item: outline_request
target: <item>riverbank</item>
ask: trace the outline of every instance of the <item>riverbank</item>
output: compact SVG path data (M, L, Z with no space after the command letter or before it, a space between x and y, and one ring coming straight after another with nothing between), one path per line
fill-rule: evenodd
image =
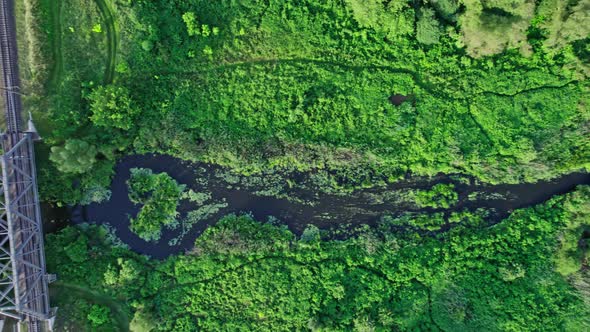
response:
M65 311L55 324L58 330L94 330L98 319L112 330L126 321L120 312L126 312L131 326L154 327L163 331L222 330L226 326L243 327L248 330L303 330L318 327L330 330L415 330L419 329L452 331L483 330L505 330L508 325L523 332L543 329L577 331L588 325L588 308L584 303L585 285L575 281L588 277L584 257L588 223L590 186L581 186L573 192L555 197L534 207L515 210L510 216L491 227L482 224L476 215L448 231L427 236L411 230L400 232L383 227L368 230L342 241L321 240L316 233L298 237L284 228L258 222L246 217L225 217L199 237L190 255L174 256L164 260L149 259L124 248L111 246L108 234L100 227L70 227L47 237L48 271L59 274L60 281L88 291L82 294L69 289L53 303Z

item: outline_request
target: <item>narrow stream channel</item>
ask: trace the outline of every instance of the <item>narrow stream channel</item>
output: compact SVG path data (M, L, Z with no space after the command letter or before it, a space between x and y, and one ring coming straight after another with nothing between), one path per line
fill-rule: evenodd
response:
M257 187L239 185L220 175L225 170L216 166L186 162L166 155L136 155L123 158L115 167L116 174L111 185L112 196L109 201L73 210L72 219L76 222L108 223L114 228L116 235L134 251L160 259L175 254L186 252L192 248L195 240L208 226L214 224L220 217L232 213L249 213L262 222L271 219L287 226L298 235L310 223L322 229L336 228L344 224L351 226L363 224L374 225L385 215L399 215L405 212L438 212L431 208L421 209L396 198L395 194L410 189L428 189L439 183L453 183L459 195L459 202L444 213L482 208L490 209L489 222L500 220L516 209L540 203L556 195L572 191L577 185L590 184L590 173L573 173L552 181L512 185L477 185L473 179L448 175L425 178L409 178L384 187L358 190L346 195L328 194L319 194L306 189L291 188L288 196L300 199L281 199L264 195L264 184ZM151 168L155 173L166 172L177 181L198 192L209 191L212 202L224 202L226 206L196 224L174 245L169 245L169 241L177 237L181 231L164 229L159 242L146 242L129 230L129 218L136 215L141 207L129 201L126 181L130 175L130 168ZM183 201L179 208L179 219L198 206Z

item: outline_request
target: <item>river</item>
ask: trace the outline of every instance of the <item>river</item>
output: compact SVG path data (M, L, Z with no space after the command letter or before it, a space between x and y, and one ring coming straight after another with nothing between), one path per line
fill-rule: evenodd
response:
M115 167L115 175L111 185L112 196L109 201L73 209L73 222L109 223L114 230L116 235L134 251L159 259L175 254L183 253L191 249L196 238L208 227L225 215L232 213L249 213L259 221L269 220L286 225L298 235L310 223L322 229L336 229L344 224L348 227L362 224L375 225L383 215L397 215L407 212L449 212L482 208L489 209L489 222L492 223L506 217L511 211L543 202L555 195L566 193L574 189L577 185L590 184L590 173L573 173L555 180L530 184L502 185L479 184L474 179L449 175L442 175L429 178L409 178L381 187L357 190L345 195L312 192L308 189L301 189L296 185L286 191L291 199L268 196L268 189L265 184L245 185L249 179L240 176L240 182L222 175L228 171L216 166L198 163L191 163L165 155L136 155L123 158ZM129 201L126 182L130 175L130 169L135 167L150 168L156 173L165 172L181 183L196 191L210 193L212 202L221 203L226 206L194 225L176 245L169 245L169 241L179 236L180 230L163 230L161 239L157 242L146 242L129 230L129 217L137 214L141 207ZM401 193L410 189L427 189L438 183L453 183L459 195L459 202L448 210L438 210L430 208L418 208L409 202L399 199ZM183 201L178 208L179 218L185 216L187 212L199 208L188 202Z

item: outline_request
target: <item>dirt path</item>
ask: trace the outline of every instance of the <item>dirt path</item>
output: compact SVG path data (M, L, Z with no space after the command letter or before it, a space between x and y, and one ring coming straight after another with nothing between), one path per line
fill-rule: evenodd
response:
M108 0L95 0L101 14L102 19L106 25L107 39L107 60L104 79L104 84L109 84L113 81L115 73L116 56L118 41L118 27L113 14L113 10Z
M113 313L118 326L121 331L129 331L129 318L123 307L114 299L108 296L79 285L69 283L65 283L60 281L56 281L50 286L58 289L67 290L72 295L83 298L91 302L109 307Z

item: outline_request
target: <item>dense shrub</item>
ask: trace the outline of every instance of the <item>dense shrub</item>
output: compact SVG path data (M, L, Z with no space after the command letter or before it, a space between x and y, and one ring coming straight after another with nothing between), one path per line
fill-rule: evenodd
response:
M90 107L92 114L91 121L98 126L120 128L118 129L129 130L134 123L139 112L138 108L135 108L129 95L129 91L124 87L110 85L97 87L88 97L91 104Z

